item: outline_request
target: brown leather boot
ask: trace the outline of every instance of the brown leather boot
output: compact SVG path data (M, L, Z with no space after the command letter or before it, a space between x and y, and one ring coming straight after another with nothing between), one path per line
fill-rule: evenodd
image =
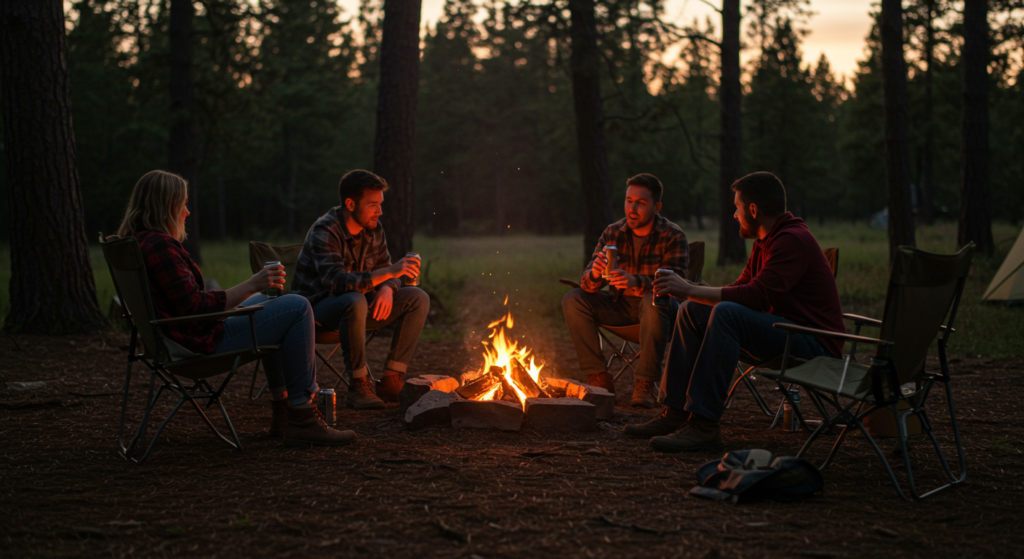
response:
M269 435L273 438L284 438L288 423L288 403L287 399L281 399L272 401L272 421L269 431Z
M627 437L634 438L648 439L659 436L668 435L678 430L687 424L691 414L683 410L677 410L666 406L661 414L643 424L629 424L624 427L623 432Z
M614 377L606 372L601 373L589 374L588 377L587 384L593 386L607 389L610 393L615 394Z
M377 390L377 396L385 402L398 402L398 395L404 385L404 375L399 372L389 372L384 374L378 383Z
M374 409L383 409L386 404L375 393L373 383L369 376L353 379L349 385L349 389L347 398L348 406L353 409L361 410Z
M719 422L707 419L694 414L688 423L676 432L666 435L653 437L650 441L650 445L654 450L662 452L721 452L724 448L723 439Z
M337 430L327 426L315 405L307 408L287 408L288 424L284 438L285 445L302 447L321 446L340 446L349 444L356 438L356 434L350 430Z
M631 400L631 406L650 409L655 408L658 404L656 394L657 388L652 381L642 380L636 380Z

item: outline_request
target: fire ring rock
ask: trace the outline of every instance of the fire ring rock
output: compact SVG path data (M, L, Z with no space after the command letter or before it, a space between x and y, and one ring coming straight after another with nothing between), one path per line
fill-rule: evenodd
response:
M518 431L522 425L524 416L521 404L498 400L477 401L473 400L458 400L451 403L450 409L452 426L456 428L473 428L496 429L506 431Z
M574 397L567 397L563 398L531 398L526 400L526 421L533 428L543 431L591 431L596 430L596 417L597 407L593 404Z
M436 390L429 390L405 411L404 421L408 429L417 430L436 425L451 425L451 418L450 405L461 399L456 393Z
M424 375L419 377L414 377L406 379L402 389L399 393L398 398L400 406L400 411L403 413L424 395L431 390L437 390L443 392L453 392L459 388L459 381L449 376L441 375Z
M615 395L606 389L585 384L574 380L557 378L546 378L548 385L565 392L566 397L578 399L596 405L596 416L598 420L607 420L613 418L615 406Z

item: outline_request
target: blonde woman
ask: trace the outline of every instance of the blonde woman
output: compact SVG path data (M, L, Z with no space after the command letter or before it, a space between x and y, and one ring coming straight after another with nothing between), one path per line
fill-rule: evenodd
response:
M157 170L145 174L134 186L118 235L135 237L145 260L153 303L160 318L217 312L243 305L263 304L265 308L255 314L257 340L262 345L281 345L281 350L264 359L273 410L270 434L290 445L342 445L350 443L355 437L354 432L333 430L323 422L313 402L313 396L319 391L315 378L313 314L306 299L295 294L268 299L261 291L273 288L283 289L285 272L282 267L263 269L247 280L227 290L205 290L202 273L180 243L185 237L185 221L188 215L186 180L175 174ZM163 326L165 334L173 341L194 353L208 355L251 347L250 318L243 316L182 323Z

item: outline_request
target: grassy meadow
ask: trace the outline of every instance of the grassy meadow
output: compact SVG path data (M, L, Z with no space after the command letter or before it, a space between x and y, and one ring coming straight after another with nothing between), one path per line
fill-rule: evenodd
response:
M473 342L487 337L486 324L503 316L505 295L517 323L517 334L524 336L567 337L561 314L561 297L568 288L556 281L560 278L579 279L583 249L581 237L504 236L500 237L441 238L417 237L415 247L424 258L423 287L435 297L434 310L423 339L463 339ZM981 296L1019 232L1009 224L996 224L993 229L998 251L994 258L976 257L956 321L956 333L951 338L951 354L999 358L1024 355L1024 309L981 303ZM810 224L822 247L839 247L839 271L837 280L844 311L871 316L880 316L885 296L887 274L887 232L851 223ZM203 243L204 274L227 288L249 277L247 243L241 241ZM684 227L690 240L707 242L704 279L712 285L726 285L738 275L742 266L716 267L716 229L697 230ZM956 224L948 223L917 229L918 247L937 252L950 252L955 248ZM115 292L98 246L90 247L98 296L104 312ZM0 316L5 317L9 310L10 248L0 246Z

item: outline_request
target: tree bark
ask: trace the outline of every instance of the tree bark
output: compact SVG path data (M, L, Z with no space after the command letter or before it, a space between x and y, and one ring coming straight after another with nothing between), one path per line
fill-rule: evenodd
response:
M84 332L105 328L107 324L99 308L86 239L81 189L76 164L76 148L73 130L63 8L60 0L32 1L0 0L0 82L2 89L5 146L10 210L11 274L9 289L11 308L5 322L5 330L10 333L62 334Z
M925 48L926 70L924 77L925 85L925 145L923 161L923 171L918 181L918 216L922 224L930 225L934 223L934 172L935 128L934 123L933 72L935 43L934 30L934 0L926 0L926 33Z
M600 58L597 43L597 32L594 0L570 0L569 5L571 13L571 52L570 61L578 151L578 161L584 213L584 262L588 262L603 231L613 220L610 202L610 184L607 155L607 149L603 127L604 121L600 82Z
M902 0L883 0L879 24L881 30L885 125L886 169L888 200L888 224L890 261L897 247L902 245L915 246L915 236L910 191L910 165L906 84L906 71L903 50Z
M171 0L169 31L170 75L169 80L170 102L169 159L169 170L184 177L188 183L188 209L191 214L186 223L187 240L182 244L197 263L201 263L199 199L196 186L196 164L194 126L195 95L192 69L193 63L192 37L193 31L194 7L191 0Z
M720 158L719 209L719 248L717 261L719 266L734 263L743 263L746 259L746 244L739 234L739 223L734 217L734 194L731 189L732 182L742 177L742 92L740 80L740 30L741 16L739 0L724 0L722 12L723 29L721 48L721 81L719 89L720 115Z
M374 159L374 172L386 180L389 186L383 218L386 227L388 247L393 259L404 257L413 247L414 221L414 175L416 110L419 79L419 28L421 13L421 0L385 0L380 54L380 78L378 94L377 119Z
M961 139L961 173L958 245L963 246L973 241L979 251L987 255L993 255L994 245L991 228L992 214L989 190L988 91L988 43L987 0L966 0L964 7L963 79L962 96L963 101Z

